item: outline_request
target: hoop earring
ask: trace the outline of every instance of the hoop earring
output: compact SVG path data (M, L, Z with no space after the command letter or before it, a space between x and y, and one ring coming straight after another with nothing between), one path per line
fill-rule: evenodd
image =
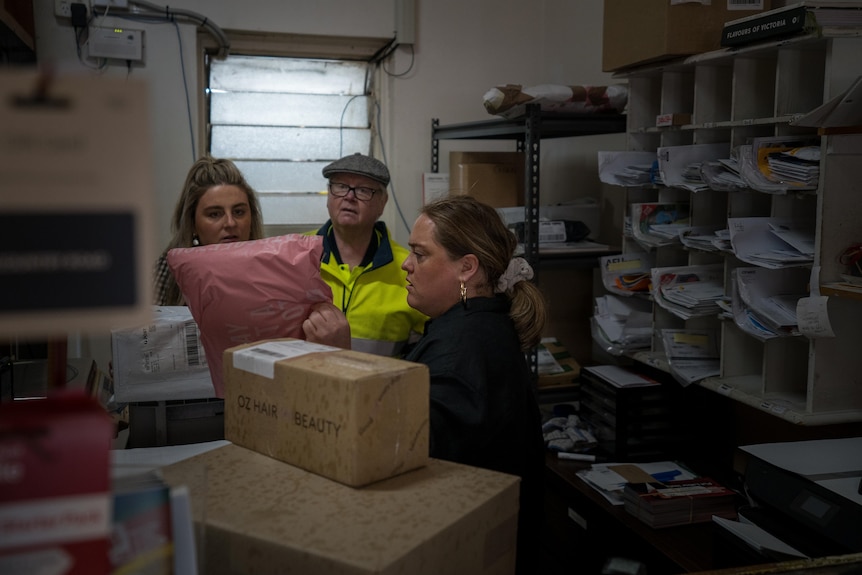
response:
M198 236L195 234L193 237L192 241L192 245L195 246L199 246L200 244L200 242Z
M460 298L462 303L466 308L467 300L467 290L466 286L463 281L461 282L460 283Z

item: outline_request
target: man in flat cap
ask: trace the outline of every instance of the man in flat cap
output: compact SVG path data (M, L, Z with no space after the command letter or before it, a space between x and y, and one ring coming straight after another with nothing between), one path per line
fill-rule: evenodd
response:
M333 304L344 312L350 327L352 350L396 357L402 356L406 346L422 334L427 317L407 305L406 274L400 267L409 252L393 240L384 222L379 221L388 199L387 187L391 178L387 167L377 159L357 153L332 162L323 168L322 175L329 180L327 206L330 218L317 232L323 239L324 251L321 262L321 276L333 291Z

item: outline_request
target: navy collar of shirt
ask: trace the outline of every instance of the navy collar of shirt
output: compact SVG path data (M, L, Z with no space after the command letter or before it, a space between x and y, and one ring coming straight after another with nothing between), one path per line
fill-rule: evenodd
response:
M374 225L372 238L367 249L360 266L365 267L379 268L393 261L393 255L391 246L389 242L387 229L384 222L378 220ZM343 263L335 241L333 237L334 232L330 219L318 230L317 235L321 235L324 239L323 244L324 250L320 260L324 262L328 260L331 254L339 265Z

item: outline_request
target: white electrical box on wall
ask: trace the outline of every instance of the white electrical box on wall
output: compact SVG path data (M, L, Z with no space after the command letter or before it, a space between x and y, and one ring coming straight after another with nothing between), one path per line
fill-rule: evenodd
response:
M143 30L133 30L119 27L109 28L92 27L89 29L88 56L96 58L112 58L131 61L143 61Z
M67 18L71 18L71 8L72 0L55 0L55 15L59 17Z

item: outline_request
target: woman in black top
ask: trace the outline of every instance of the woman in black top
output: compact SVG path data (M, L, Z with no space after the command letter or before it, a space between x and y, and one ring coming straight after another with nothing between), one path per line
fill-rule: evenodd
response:
M530 280L533 272L526 260L512 257L518 242L494 209L469 196L452 196L424 206L409 237L410 254L402 266L407 272L408 304L430 317L423 337L404 359L428 365L430 374L430 455L434 457L521 476L517 572L525 573L535 562L543 506L542 489L544 453L540 416L524 351L538 344L545 321L545 303L540 291Z

